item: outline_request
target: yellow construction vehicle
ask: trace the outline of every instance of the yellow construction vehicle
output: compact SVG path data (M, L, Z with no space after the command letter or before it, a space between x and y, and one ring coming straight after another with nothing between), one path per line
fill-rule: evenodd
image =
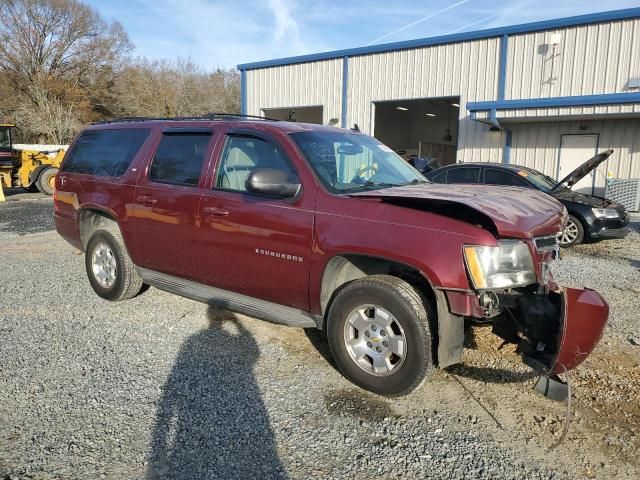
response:
M7 123L0 123L0 202L4 199L2 188L22 187L30 191L40 191L48 195L53 194L54 181L65 152L63 148L48 151L44 151L14 148L12 141L12 130L16 125Z

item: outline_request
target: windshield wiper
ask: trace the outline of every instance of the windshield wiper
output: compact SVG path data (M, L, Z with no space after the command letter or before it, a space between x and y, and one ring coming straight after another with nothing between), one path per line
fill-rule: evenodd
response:
M415 180L412 180L408 183L404 185L414 185L426 183L431 183L427 180L413 179Z

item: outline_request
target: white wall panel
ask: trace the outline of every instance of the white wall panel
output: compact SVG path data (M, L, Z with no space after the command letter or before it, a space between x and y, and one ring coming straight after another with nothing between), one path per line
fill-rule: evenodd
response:
M603 189L605 185L605 177L610 173L613 178L640 178L640 119L607 119L605 120L587 120L560 122L517 123L509 125L513 133L513 137L511 153L511 163L531 167L555 178L557 174L560 142L562 134L599 134L598 150L602 151L611 148L614 152L604 165L599 168L596 177L596 186Z
M262 115L262 108L281 108L320 105L324 106L323 113L323 120L325 124L332 118L340 119L341 111L342 77L342 58L323 61L267 68L247 71L247 113L253 115Z
M496 98L499 54L499 39L493 38L475 41L354 57L349 59L348 108L347 124L351 126L356 122L366 133L373 133L374 112L373 101L460 96L462 105L469 101L491 100ZM488 134L489 127L469 119L466 109L461 108L459 136L458 161L497 161L501 156L502 137L500 133Z
M627 82L629 77L640 77L640 18L533 33L509 36L506 93L506 99L539 98L627 92ZM559 34L561 39L555 48L549 44L552 34Z

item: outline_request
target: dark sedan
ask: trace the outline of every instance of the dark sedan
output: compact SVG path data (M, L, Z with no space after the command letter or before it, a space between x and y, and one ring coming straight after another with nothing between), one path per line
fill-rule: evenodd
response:
M449 165L430 172L425 176L434 183L476 183L534 188L550 194L565 205L569 214L568 223L558 239L561 246L568 247L581 243L585 239L597 240L602 239L623 238L629 231L629 216L623 205L618 204L601 197L575 192L570 188L609 157L613 151L609 150L595 156L586 162L564 179L559 182L535 170L522 166L491 163L470 163Z

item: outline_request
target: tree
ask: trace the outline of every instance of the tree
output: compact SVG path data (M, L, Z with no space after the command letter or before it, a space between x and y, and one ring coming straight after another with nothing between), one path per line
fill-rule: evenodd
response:
M0 120L14 120L21 129L24 138L36 142L67 143L86 123L122 116L189 116L217 112L238 113L240 109L240 79L237 71L219 69L212 72L204 70L189 59L161 60L133 59L130 55L133 48L120 24L103 20L95 10L76 0L0 0Z
M115 75L114 67L121 63L131 48L127 35L119 23L106 23L95 10L75 0L1 0L0 5L0 73L3 77L2 85L11 85L15 120L22 121L24 130L27 135L38 137L44 134L51 140L68 141L75 131L69 130L92 118L89 92L113 83Z

